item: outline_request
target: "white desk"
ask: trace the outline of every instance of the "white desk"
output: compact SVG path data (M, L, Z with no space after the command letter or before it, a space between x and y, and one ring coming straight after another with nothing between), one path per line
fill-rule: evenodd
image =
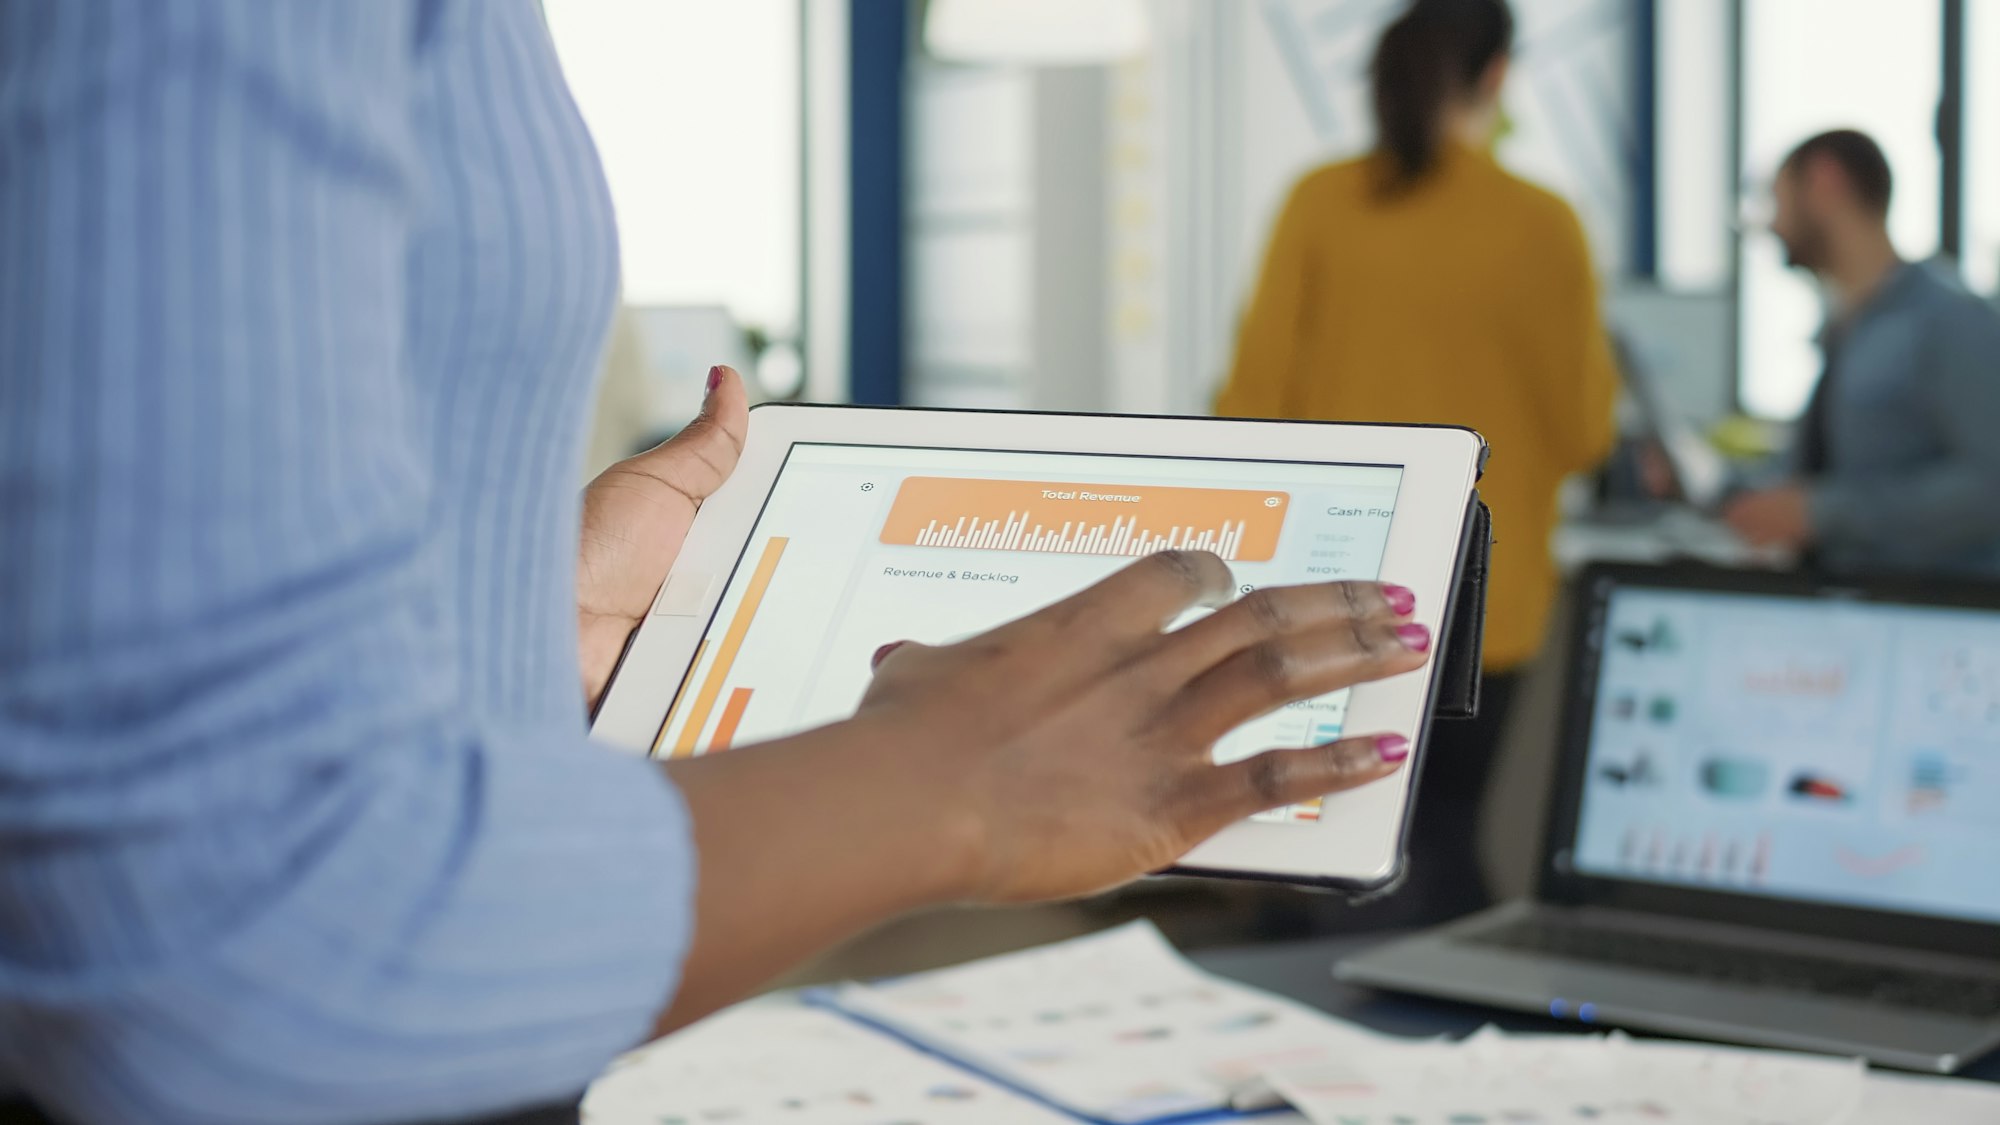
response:
M1748 547L1720 523L1687 509L1669 508L1650 520L1629 522L1600 522L1585 518L1562 523L1552 538L1552 553L1562 572L1570 576L1592 562L1659 564L1687 558L1716 566L1753 569L1783 567L1791 561L1786 553Z

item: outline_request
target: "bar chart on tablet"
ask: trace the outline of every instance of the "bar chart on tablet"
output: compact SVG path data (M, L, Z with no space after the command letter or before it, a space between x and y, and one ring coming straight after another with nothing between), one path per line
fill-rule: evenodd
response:
M894 641L950 646L1059 601L1158 550L1210 550L1229 562L1236 594L1270 584L1377 577L1402 471L1394 466L1280 465L1159 458L835 447L795 448L714 605L705 633L676 684L651 748L658 758L697 758L804 731L852 715L874 681L873 653ZM1346 693L1340 692L1275 709L1220 737L1212 751L1219 764L1270 749L1327 743L1346 734ZM1308 824L1320 815L1315 801L1265 813L1259 819Z
M699 738L730 677L734 665L790 540L773 536L764 545L746 591L732 617L714 661L694 698L688 719L672 749L672 757L686 757L699 753ZM724 750L730 746L755 690L741 685L731 691L706 750L710 752ZM670 713L654 745L655 754L661 749L675 714ZM678 712L681 700L677 697L673 710ZM679 694L684 697L688 686L684 683ZM695 657L698 666L702 652Z
M1263 561L1273 558L1291 499L1288 493L1277 491L911 476L902 483L881 535L882 544L1072 554L1137 556L1177 548L1209 550L1230 561Z

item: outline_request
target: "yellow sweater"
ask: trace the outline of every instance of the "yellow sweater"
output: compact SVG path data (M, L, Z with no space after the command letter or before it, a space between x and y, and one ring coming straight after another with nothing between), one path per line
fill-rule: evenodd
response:
M1275 229L1256 290L1243 319L1231 375L1215 406L1226 416L1457 424L1475 428L1489 439L1493 453L1481 491L1494 513L1496 535L1485 651L1488 670L1507 671L1538 651L1559 580L1548 547L1558 517L1556 492L1564 476L1598 465L1612 447L1617 383L1584 234L1571 209L1559 198L1510 174L1486 154L1454 147L1420 185L1386 200L1376 190L1375 157L1334 164L1311 172L1294 188Z

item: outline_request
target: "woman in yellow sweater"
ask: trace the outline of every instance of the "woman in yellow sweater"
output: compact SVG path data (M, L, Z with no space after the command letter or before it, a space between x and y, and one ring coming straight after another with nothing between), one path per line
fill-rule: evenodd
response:
M1408 906L1397 920L1424 921L1470 911L1488 901L1474 850L1476 814L1520 668L1539 650L1559 581L1547 546L1557 519L1557 488L1566 476L1597 465L1613 447L1616 379L1584 233L1563 200L1506 172L1492 156L1514 25L1506 0L1417 0L1384 33L1371 66L1378 144L1369 155L1316 169L1298 182L1282 211L1240 332L1232 373L1215 406L1228 416L1461 424L1483 432L1494 450L1482 493L1493 510L1497 536L1485 647L1489 688L1478 722L1442 724L1434 734L1419 793Z

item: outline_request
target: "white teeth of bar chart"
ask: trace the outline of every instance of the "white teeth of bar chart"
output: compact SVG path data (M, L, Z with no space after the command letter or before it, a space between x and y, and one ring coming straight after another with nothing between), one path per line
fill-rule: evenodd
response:
M1225 560L1236 561L1245 528L1241 522L1226 522L1218 528L1201 530L1185 526L1165 534L1137 530L1137 519L1115 519L1109 524L1084 525L1071 521L1056 529L1046 529L1038 523L1031 526L1023 513L1011 513L1003 520L978 521L972 517L962 517L950 525L933 519L916 537L915 545L1033 552L1139 556L1163 550L1185 549L1213 551Z
M1108 485L967 478L909 477L903 482L880 535L884 545L1134 557L1170 549L1210 550L1228 561L1268 561L1274 554L1291 497L1274 491L1163 486Z

